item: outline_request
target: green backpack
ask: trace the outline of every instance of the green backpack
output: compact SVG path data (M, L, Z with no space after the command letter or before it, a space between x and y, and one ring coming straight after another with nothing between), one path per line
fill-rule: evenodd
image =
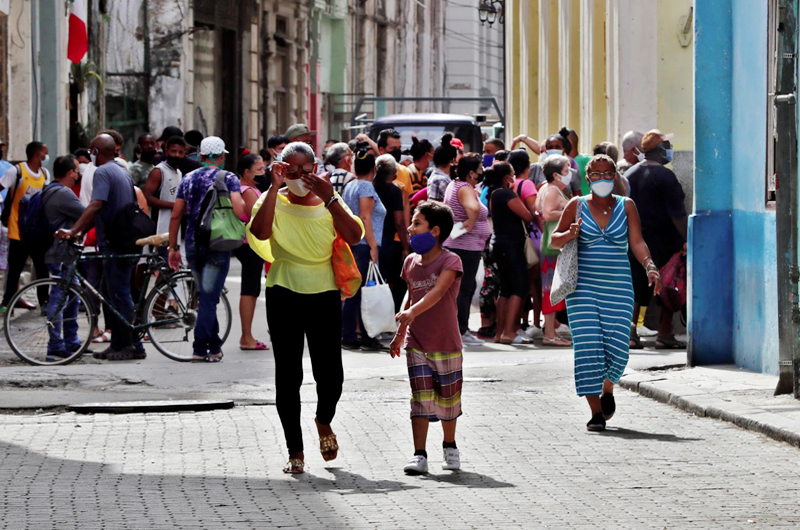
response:
M211 251L231 251L243 245L245 237L245 224L234 214L230 194L225 182L227 172L218 170L213 184L209 186L201 206L195 238L198 244L207 246Z

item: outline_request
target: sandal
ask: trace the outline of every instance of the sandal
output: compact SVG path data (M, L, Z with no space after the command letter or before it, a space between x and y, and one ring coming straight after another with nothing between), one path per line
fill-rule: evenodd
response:
M542 341L543 346L558 347L572 347L573 345L571 341L558 337L554 338L543 338Z
M665 349L684 349L688 346L686 344L674 338L674 336L670 338L665 338L659 335L656 340L655 348L658 350Z
M631 331L629 345L629 349L644 349L644 347L639 336L637 331L635 327L631 327Z
M220 354L209 355L207 356L197 355L193 355L191 362L194 363L216 363L221 362L223 356L220 352Z
M338 455L339 446L337 442L337 438L335 434L331 434L320 437L320 451L324 460L327 461L333 461Z
M501 338L500 344L509 345L530 345L534 344L533 340L529 339L525 336L517 335L511 340Z
M285 466L282 471L287 474L299 474L304 473L304 462L302 459L294 458L290 458Z
M264 343L260 341L256 341L256 345L253 347L244 347L240 345L240 350L243 351L260 351L269 350L269 347Z

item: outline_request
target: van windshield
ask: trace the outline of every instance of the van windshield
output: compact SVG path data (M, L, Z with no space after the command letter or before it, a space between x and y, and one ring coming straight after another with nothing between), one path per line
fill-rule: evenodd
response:
M392 127L401 134L402 149L405 150L411 147L412 143L412 136L416 136L419 139L427 139L435 146L439 146L441 137L447 132L453 133L455 137L461 139L465 147L465 153L483 151L472 145L473 141L473 130L474 126L469 125L449 124L411 124L395 125L387 124L380 129ZM373 133L377 136L379 130Z

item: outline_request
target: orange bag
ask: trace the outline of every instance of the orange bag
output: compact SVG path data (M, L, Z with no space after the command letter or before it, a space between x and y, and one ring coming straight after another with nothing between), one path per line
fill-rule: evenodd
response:
M337 235L333 243L332 260L333 270L336 284L340 291L342 298L349 298L355 295L362 283L362 277L358 268L353 254L349 244L348 244L337 231Z

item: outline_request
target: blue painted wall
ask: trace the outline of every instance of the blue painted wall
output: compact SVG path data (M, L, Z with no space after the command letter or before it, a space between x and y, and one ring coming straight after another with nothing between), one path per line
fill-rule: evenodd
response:
M766 210L764 194L766 166L767 118L767 12L761 0L705 0L697 2L696 87L696 156L695 213L691 221L690 248L691 276L690 341L692 364L731 362L749 369L774 374L778 373L777 270L775 213ZM718 274L729 284L723 287Z

